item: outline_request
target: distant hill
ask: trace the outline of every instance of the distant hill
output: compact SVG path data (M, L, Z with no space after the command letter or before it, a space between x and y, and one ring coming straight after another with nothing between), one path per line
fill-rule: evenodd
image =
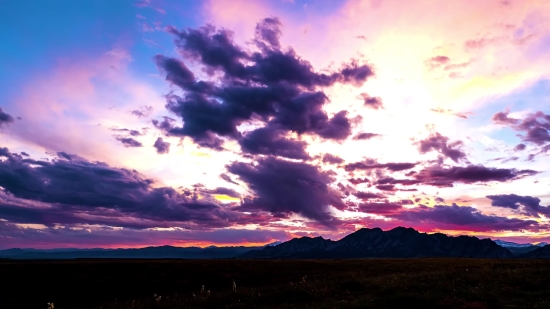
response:
M521 258L550 258L550 245L546 245L544 246L519 256Z
M515 256L519 256L535 250L546 245L548 244L546 243L540 243L536 244L524 243L523 244L511 242L500 240L494 240L494 242L503 247L507 249Z
M14 249L0 250L0 258L23 259L65 259L88 258L125 258L148 259L162 259L166 258L189 259L204 259L227 258L232 258L253 249L259 249L263 247L246 247L242 246L234 247L210 247L206 248L194 247L186 247L161 246L157 247L149 247L133 249L55 249L48 250L28 249L22 249L16 248Z
M421 257L460 257L483 258L509 258L514 257L509 250L498 245L490 239L481 240L475 237L465 236L452 237L439 233L431 234L421 233L411 228L398 227L388 231L384 231L379 228L370 229L363 228L337 241L328 240L321 237L312 238L304 237L291 240L275 246L265 247L259 250L252 250L240 255L241 258L279 258L296 259L305 258L309 259L326 258L357 258L380 257L398 258Z

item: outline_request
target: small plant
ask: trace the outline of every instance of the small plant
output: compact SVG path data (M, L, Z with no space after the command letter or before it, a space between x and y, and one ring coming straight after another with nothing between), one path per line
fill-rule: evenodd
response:
M47 307L48 305L47 309L54 309L54 303L47 303Z

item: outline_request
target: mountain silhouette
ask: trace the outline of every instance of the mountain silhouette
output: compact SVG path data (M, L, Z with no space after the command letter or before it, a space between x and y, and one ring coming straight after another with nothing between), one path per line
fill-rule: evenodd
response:
M519 256L521 258L550 258L550 245L546 245L544 246Z
M398 227L384 232L381 228L363 228L337 241L328 240L321 237L312 238L306 237L297 238L275 246L265 247L259 250L252 250L240 255L239 258L270 258L293 259L305 258L309 259L336 258L366 258L370 257L391 258L434 257L504 258L509 258L513 257L512 253L489 239L481 239L470 236L462 236L454 237L439 233L431 234L421 233L411 228Z

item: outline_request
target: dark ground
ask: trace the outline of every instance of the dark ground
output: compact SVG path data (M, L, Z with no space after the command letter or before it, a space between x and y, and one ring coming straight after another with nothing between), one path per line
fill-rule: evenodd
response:
M54 302L55 309L84 308L135 308L364 308L550 308L550 260L438 259L358 259L354 260L178 260L81 260L59 261L0 261L0 309L47 308L47 302ZM236 292L231 291L234 278L237 288Z

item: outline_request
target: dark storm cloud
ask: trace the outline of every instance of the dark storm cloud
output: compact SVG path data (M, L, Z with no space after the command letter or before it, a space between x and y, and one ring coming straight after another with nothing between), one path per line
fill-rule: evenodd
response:
M116 137L116 139L122 143L125 147L141 147L143 146L142 143L132 138L122 137Z
M410 169L415 167L419 163L387 163L383 164L375 163L370 163L356 162L345 165L345 171L365 170L374 169L378 169L383 168L392 171L400 171Z
M308 145L304 142L285 137L285 131L271 127L262 127L246 134L243 139L239 142L241 146L242 151L246 153L255 154L273 155L295 159L309 159L310 157L304 148Z
M172 145L168 142L165 142L160 136L155 142L153 146L155 147L158 154L165 154L169 153L170 145Z
M76 223L99 224L111 224L119 226L147 227L166 226L165 222L181 222L186 225L215 227L226 226L239 219L239 214L231 211L211 200L203 200L187 196L169 187L152 187L153 181L144 178L136 171L114 168L100 162L90 162L78 156L59 152L57 158L50 162L25 159L10 153L6 148L0 148L0 155L8 159L0 161L0 185L16 199L7 204L8 197L4 196L1 217L21 223L39 223L47 225ZM37 208L35 203L47 203Z
M10 115L6 113L0 107L0 128L3 126L7 125L13 122L14 122L14 118Z
M358 98L362 100L364 103L364 105L373 109L379 109L383 108L383 104L381 98L379 97L372 97L365 93L361 93Z
M433 151L437 151L442 155L453 160L453 161L458 162L466 159L466 154L460 149L463 145L463 141L457 141L449 143L449 138L444 136L437 132L436 132L426 139L418 141L417 143L419 146L419 151L423 154L427 152Z
M344 162L345 161L341 158L337 156L330 154L326 153L328 154L324 154L322 161L324 163L335 164L339 164Z
M357 135L352 138L355 140L365 140L370 139L374 137L379 136L379 134L371 133L361 132L363 133L358 133Z
M508 208L516 210L521 210L523 213L534 216L538 216L539 214L550 215L550 206L544 206L540 205L541 200L539 198L528 196L521 196L514 194L504 194L500 195L491 195L485 196L492 201L490 205L494 206Z
M227 167L228 171L236 175L249 186L250 190L256 195L252 198L245 198L241 206L242 209L258 209L268 211L272 213L295 213L300 214L308 218L327 223L332 217L329 213L329 205L342 209L345 206L339 193L328 186L335 180L332 172L321 171L318 167L304 163L294 162L269 157L259 159L255 164L251 163L234 162Z
M525 220L488 215L483 214L473 207L465 206L460 206L453 204L450 206L437 205L432 207L421 206L410 210L404 211L392 216L394 218L408 222L413 222L419 224L432 224L442 229L456 229L459 227L473 231L498 231L513 230L513 231L538 228L540 224L533 220Z
M468 184L489 182L493 181L502 182L513 180L528 176L530 176L540 173L532 170L522 170L499 168L486 167L481 165L470 165L465 167L461 167L457 166L449 168L437 167L428 167L413 176L416 180L421 181L424 185L428 185L440 187L452 187L455 182Z
M317 88L329 86L337 82L360 85L374 74L368 65L360 65L355 60L343 65L340 69L331 73L316 73L310 63L300 57L291 49L283 53L279 43L281 23L276 17L263 19L256 27L253 43L259 48L260 52L250 52L233 43L231 31L208 26L197 29L177 30L171 27L168 31L176 36L176 44L185 61L193 61L202 64L209 74L221 73L221 78L215 82L198 81L195 74L180 60L158 55L155 60L160 70L165 73L166 79L183 90L182 96L168 95L166 108L183 119L183 126L179 127L172 123L161 123L157 121L155 125L169 134L190 137L200 146L221 149L225 139L239 140L246 149L255 153L271 154L277 145L263 145L264 150L255 148L256 142L243 138L237 128L241 124L249 122L263 123L256 134L276 134L274 129L295 132L299 134L315 134L325 139L342 140L351 135L351 124L346 111L340 111L330 119L322 107L329 102L325 94ZM304 152L291 154L292 157L304 157ZM282 138L279 142L290 143ZM293 142L293 147L299 146L297 142Z

